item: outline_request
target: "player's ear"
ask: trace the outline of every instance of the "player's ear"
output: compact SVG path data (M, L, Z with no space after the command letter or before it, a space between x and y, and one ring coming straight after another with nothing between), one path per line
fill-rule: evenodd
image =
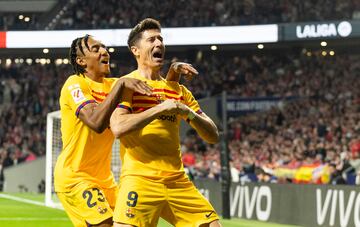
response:
M84 58L80 57L76 57L76 63L84 68L86 67L86 60Z
M140 52L138 47L134 45L133 47L132 45L130 49L133 54L136 58L140 55Z

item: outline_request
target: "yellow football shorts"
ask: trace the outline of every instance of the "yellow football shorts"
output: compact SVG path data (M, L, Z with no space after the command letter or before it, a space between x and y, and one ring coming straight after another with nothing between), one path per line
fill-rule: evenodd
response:
M159 217L161 217L176 227L183 227L198 226L202 224L209 223L219 219L214 209L204 196L200 193L189 179L185 176L173 182L165 184L148 180L145 178L137 176L126 176L121 179L119 192L113 218L115 222L133 225L139 227L148 227L157 226Z
M115 206L116 201L116 197L118 193L118 187L115 187L107 189L102 188L92 183L82 183L75 186L71 191L67 192L57 192L58 197L68 215L75 227L85 227L89 224L98 224L109 218L113 217L113 210Z

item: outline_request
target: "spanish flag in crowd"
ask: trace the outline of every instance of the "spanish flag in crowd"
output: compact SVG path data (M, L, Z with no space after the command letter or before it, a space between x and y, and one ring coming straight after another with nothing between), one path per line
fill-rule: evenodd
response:
M273 173L275 177L281 178L285 178L292 179L293 183L306 184L312 183L319 184L326 184L328 183L330 179L330 175L328 166L323 164L304 164L298 168L294 169L285 168L285 167L276 168Z

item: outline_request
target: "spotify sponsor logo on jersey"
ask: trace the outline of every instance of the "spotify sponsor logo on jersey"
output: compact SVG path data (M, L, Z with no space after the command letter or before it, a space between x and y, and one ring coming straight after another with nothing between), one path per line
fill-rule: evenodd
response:
M339 23L320 23L297 25L296 28L296 37L300 39L311 38L333 37L347 37L351 34L353 29L351 23L347 21L343 21Z
M157 118L160 120L164 120L168 121L175 122L177 119L175 115L161 115Z

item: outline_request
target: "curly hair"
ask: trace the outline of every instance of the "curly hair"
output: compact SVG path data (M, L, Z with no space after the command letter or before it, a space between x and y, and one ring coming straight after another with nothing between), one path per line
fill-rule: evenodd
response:
M87 49L89 50L88 40L90 36L89 34L85 35L85 36L77 38L73 40L69 51L69 56L70 62L72 66L75 73L76 74L78 75L85 72L85 69L75 61L78 56L78 49L84 55L85 55L82 44L83 39L84 41L84 43Z

